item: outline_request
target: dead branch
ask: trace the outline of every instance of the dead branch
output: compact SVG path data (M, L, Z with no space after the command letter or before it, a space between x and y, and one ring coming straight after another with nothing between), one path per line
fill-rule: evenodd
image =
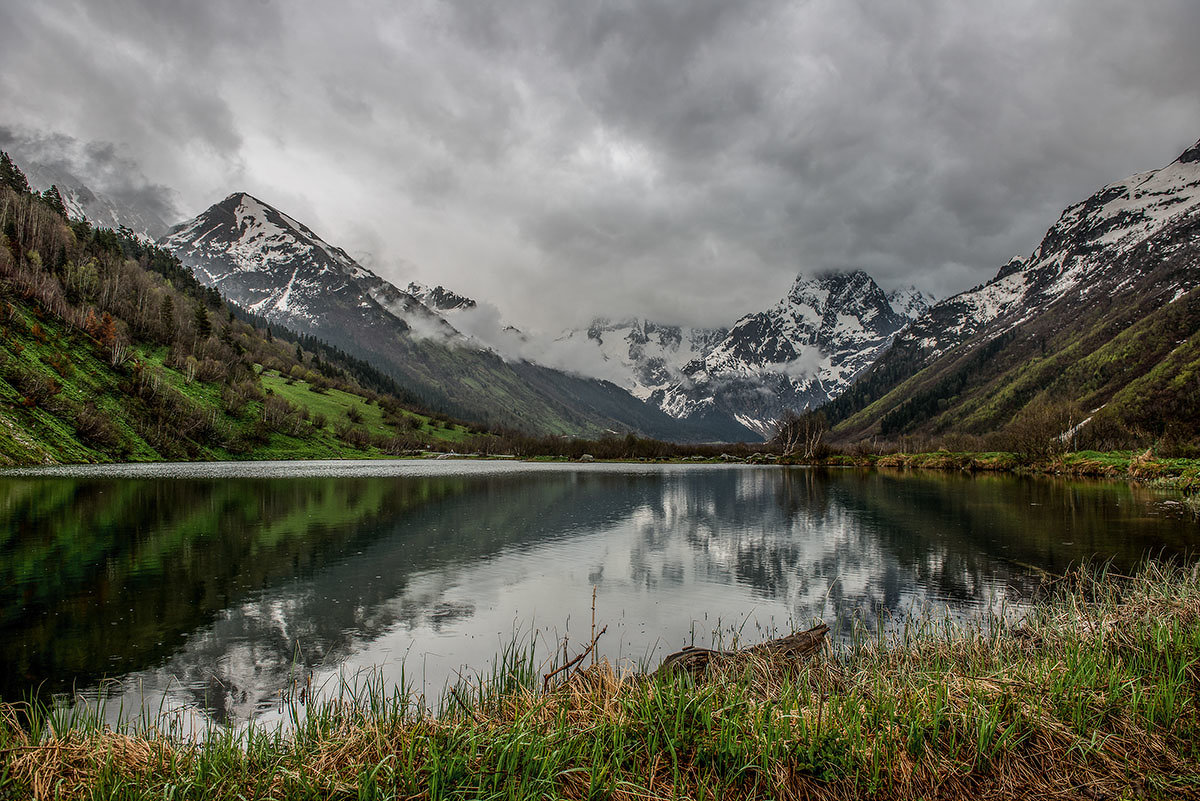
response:
M799 662L815 654L822 646L830 628L823 623L805 631L792 633L784 637L766 641L747 648L730 651L719 651L689 646L664 658L654 675L683 672L698 678L712 666L720 665L724 667L757 659L785 660Z
M552 678L559 673L570 669L581 662L594 650L599 638L607 631L607 626L604 626L594 637L588 647L576 657L558 668L544 675L544 681L543 690L547 691Z

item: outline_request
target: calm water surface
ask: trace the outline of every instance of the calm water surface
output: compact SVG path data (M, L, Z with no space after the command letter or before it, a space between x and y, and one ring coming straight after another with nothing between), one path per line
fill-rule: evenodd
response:
M733 466L583 465L440 461L151 465L0 471L0 698L17 699L35 691L108 697L110 709L175 708L206 722L237 724L278 715L280 695L299 674L326 688L366 668L397 682L401 674L434 697L453 676L484 668L513 637L587 644L593 587L597 587L597 622L609 625L600 650L612 659L653 660L690 642L703 644L738 631L747 640L821 619L835 626L855 619L891 625L920 609L961 616L1022 603L1044 576L1096 555L1129 569L1146 554L1189 556L1200 532L1166 493L1122 484L997 476Z

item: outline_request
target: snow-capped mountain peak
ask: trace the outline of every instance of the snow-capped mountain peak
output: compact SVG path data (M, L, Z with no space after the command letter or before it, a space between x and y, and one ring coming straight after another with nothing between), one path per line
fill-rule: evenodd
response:
M606 375L639 399L645 400L657 392L661 393L684 377L684 366L705 354L728 333L728 329L689 327L663 324L640 318L617 320L597 318L584 330L566 331L559 339L560 343L575 340L589 343L599 350L602 361L610 368Z
M940 302L905 332L901 339L918 350L924 360L931 360L985 330L990 338L1001 335L1069 295L1083 302L1094 293L1112 294L1128 287L1138 276L1113 273L1118 255L1156 236L1177 223L1200 215L1200 141L1162 169L1140 173L1106 186L1087 199L1067 207L1027 260L1017 257L1001 268L992 280Z
M476 301L447 289L440 285L433 287L417 282L410 282L406 289L407 293L415 297L431 309L441 312L463 311L477 307Z
M193 219L173 228L162 243L188 265L202 283L218 288L230 300L266 318L301 328L335 310L366 318L383 314L398 320L416 333L456 339L463 338L452 326L413 295L403 291L355 261L341 248L331 245L304 224L246 192L234 192Z
M663 410L679 418L718 410L734 416L740 423L768 437L783 410L813 408L838 395L889 346L894 336L927 308L930 296L910 287L887 295L865 271L856 270L798 276L784 298L767 311L746 315L736 322L726 337L702 357L685 367L685 378L656 398Z
M624 378L617 382L679 420L725 416L763 435L769 435L782 411L816 406L839 393L886 348L895 334L928 308L933 298L912 286L885 293L866 272L859 270L799 275L780 301L766 311L745 315L730 328L686 328L666 326L642 319L596 319L586 331L569 331L563 338L585 339L598 348L605 363L620 371Z
M905 287L898 288L887 293L886 297L894 312L910 320L915 320L927 311L936 302L936 298L931 294L921 290L914 286L910 285Z

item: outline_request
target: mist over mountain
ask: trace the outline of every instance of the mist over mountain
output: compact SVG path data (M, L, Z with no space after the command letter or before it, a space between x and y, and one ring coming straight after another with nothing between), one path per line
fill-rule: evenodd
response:
M137 161L110 143L84 143L62 134L48 133L33 134L0 126L0 148L19 162L32 188L45 191L53 185L58 187L70 215L77 219L86 219L93 225L115 229L125 227L149 241L158 240L181 215L176 207L175 192L162 185L153 183L144 176Z
M631 432L687 441L752 439L755 435L725 415L678 421L612 384L592 378L578 370L563 371L500 351L454 325L461 320L477 320L492 308L442 288L410 284L410 293L375 274L294 218L245 192L236 192L173 229L161 242L206 285L217 289L230 301L272 322L328 342L375 365L433 407L471 420L541 433L590 434Z
M575 344L590 343L603 360L609 379L679 420L712 413L728 414L763 437L771 437L777 420L787 410L801 411L818 407L844 390L862 370L869 366L896 333L927 310L933 298L911 286L885 294L864 271L823 273L813 277L799 275L785 299L766 310L745 315L727 328L688 328L635 319L613 321L598 318L585 330L567 331L559 341Z

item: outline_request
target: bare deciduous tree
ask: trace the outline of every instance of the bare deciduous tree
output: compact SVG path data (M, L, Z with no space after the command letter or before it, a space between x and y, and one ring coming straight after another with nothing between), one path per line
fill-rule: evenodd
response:
M827 449L823 438L829 426L823 413L808 411L802 414L788 409L776 423L777 434L772 441L780 446L785 456L795 456L805 459L812 459L824 455Z

